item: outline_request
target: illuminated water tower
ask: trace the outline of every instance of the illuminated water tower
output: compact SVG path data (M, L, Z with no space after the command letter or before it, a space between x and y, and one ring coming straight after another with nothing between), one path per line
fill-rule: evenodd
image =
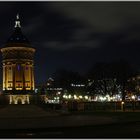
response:
M30 102L30 96L34 91L35 87L34 74L34 57L35 49L31 47L31 45L27 38L22 34L20 21L19 19L19 15L17 15L16 18L14 30L13 34L10 37L4 46L1 50L2 54L3 76L3 93L9 97L9 104L29 104Z

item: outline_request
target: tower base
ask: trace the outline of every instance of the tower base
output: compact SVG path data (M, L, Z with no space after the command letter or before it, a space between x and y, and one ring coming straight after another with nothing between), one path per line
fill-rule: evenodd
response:
M29 95L9 95L9 104L30 104L30 100Z

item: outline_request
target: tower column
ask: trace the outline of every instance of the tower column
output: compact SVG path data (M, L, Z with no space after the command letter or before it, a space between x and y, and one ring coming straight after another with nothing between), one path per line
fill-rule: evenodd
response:
M13 78L12 85L13 83L12 90L15 90L15 65L14 63L12 69L13 69L12 73L13 71Z
M7 90L7 64L5 67L5 90Z
M5 67L3 63L3 90L5 90Z

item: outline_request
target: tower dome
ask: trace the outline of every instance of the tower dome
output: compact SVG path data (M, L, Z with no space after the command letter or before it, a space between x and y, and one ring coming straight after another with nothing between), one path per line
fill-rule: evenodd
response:
M30 44L28 39L24 36L21 30L21 28L17 27L16 27L14 31L14 32L7 41L6 43L23 43Z
M8 39L6 43L6 47L13 47L11 46L16 47L20 44L20 46L27 47L25 46L30 46L30 42L29 41L26 37L27 36L23 35L21 28L20 19L19 20L19 16L17 13L15 24L14 31L10 37Z

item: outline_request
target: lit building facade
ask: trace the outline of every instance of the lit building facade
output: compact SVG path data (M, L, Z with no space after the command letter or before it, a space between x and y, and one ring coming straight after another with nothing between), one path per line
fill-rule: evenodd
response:
M31 47L31 45L27 38L22 34L20 22L18 14L15 22L14 32L10 37L4 46L1 50L2 54L2 58L3 76L3 93L9 95L9 103L12 104L19 104L17 103L26 104L26 103L29 104L30 102L30 94L34 93L35 86L34 73L34 57L35 49Z

